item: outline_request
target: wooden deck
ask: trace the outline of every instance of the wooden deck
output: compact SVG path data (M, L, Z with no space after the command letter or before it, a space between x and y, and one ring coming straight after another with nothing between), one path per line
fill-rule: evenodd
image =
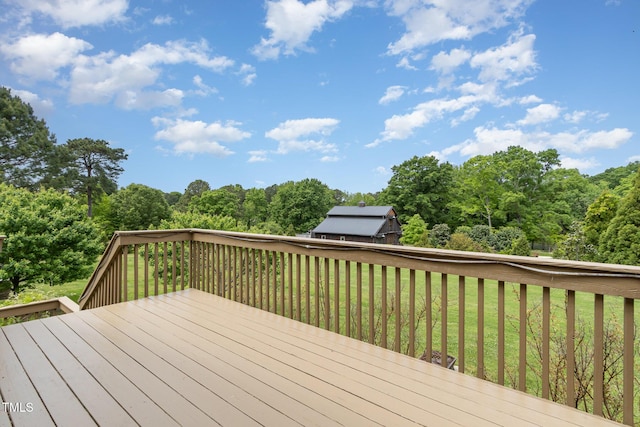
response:
M0 407L0 425L151 425L155 427L171 425L203 426L208 425L347 425L351 426L458 425L477 427L499 425L581 426L620 425L585 413L330 332L196 290L178 292L0 328L0 394L4 408Z

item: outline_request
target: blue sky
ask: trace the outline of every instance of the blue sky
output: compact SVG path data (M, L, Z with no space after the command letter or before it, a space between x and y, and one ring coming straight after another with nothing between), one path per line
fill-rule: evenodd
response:
M0 0L0 82L32 105L61 143L73 138L103 139L129 153L119 184L141 183L167 192L182 191L195 179L207 180L213 188L234 183L250 188L315 177L331 187L350 192L375 192L387 186L392 167L415 155L432 155L455 164L517 144L533 151L556 148L565 166L590 175L640 159L640 3L636 0L341 0L205 1L189 2L166 0Z

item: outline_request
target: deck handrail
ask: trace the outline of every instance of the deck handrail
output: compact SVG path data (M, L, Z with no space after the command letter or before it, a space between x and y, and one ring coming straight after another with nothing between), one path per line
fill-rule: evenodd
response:
M0 319L3 319L11 317L23 317L46 312L57 311L64 313L70 313L79 311L79 305L67 297L60 297L41 301L37 301L25 304L19 304L2 307L0 309Z
M470 370L480 377L488 377L485 338L488 318L497 317L497 383L510 383L525 392L533 369L531 352L535 350L540 360L540 395L546 398L563 399L567 405L578 406L578 395L586 408L599 415L618 416L619 409L608 407L607 395L609 384L604 378L610 368L604 346L610 345L607 326L610 317L623 319L620 339L624 344L618 359L622 361L622 422L633 425L634 407L640 400L633 382L640 382L640 374L634 358L636 349L635 301L640 299L640 267L608 264L341 241L196 229L123 231L115 233L79 301L80 310L190 287L207 291L415 356L425 346L424 359L429 360L438 347L454 354L460 371ZM588 399L582 393L578 369L575 364L582 305L575 301L594 296L587 317L592 318L593 376ZM554 329L565 323L563 342L566 358L565 375L556 381L566 382L557 396L549 379ZM505 332L512 323L517 330L517 372L510 373L505 358L508 353ZM509 283L518 309L508 314L510 294L504 294ZM475 341L466 328L475 312L477 325ZM496 312L487 312L485 300L495 296L497 292ZM556 306L562 306L559 320L555 319ZM534 317L540 311L539 331ZM477 348L475 355L467 354L470 347ZM431 319L430 328L419 322ZM475 300L467 299L471 291Z

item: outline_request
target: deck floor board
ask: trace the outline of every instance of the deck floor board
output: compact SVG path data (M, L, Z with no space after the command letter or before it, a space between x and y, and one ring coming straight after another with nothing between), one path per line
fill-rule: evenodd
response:
M280 375L298 378L301 372L323 382L311 387L316 388L324 386L330 396L346 395L340 403L364 415L374 415L373 419L383 421L390 417L399 417L413 423L421 423L426 417L442 425L449 423L447 416L456 411L458 419L467 422L474 421L479 427L485 424L476 417L465 418L463 412L449 405L439 405L435 402L429 407L421 407L422 399L414 404L408 402L416 394L411 390L379 381L374 377L365 375L340 363L326 364L327 358L308 350L306 344L290 344L284 341L271 339L268 331L258 325L235 321L233 324L228 324L229 312L220 310L207 315L207 323L201 324L230 339L239 336L247 337L248 343L239 343L239 351L243 351L242 345L249 346L245 351L257 351L260 359L279 361L279 365L272 366ZM172 308L188 318L194 319L203 316L205 312L193 311L194 306L185 302L172 304ZM359 399L352 399L353 395L344 392L343 388L355 390ZM160 304L159 300L149 304Z
M33 412L0 412L0 425L150 425L156 427L170 425L265 425L271 426L306 425L391 425L455 425L490 426L619 425L595 416L430 364L299 322L199 291L187 290L160 296L0 328L0 397L7 402L32 403Z

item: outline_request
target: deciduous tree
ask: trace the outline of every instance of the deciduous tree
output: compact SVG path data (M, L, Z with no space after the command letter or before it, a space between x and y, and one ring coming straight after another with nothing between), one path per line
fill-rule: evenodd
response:
M479 219L483 219L489 228L493 228L496 217L504 222L504 215L499 209L502 194L505 190L500 181L500 172L497 165L492 156L479 155L468 160L456 171L455 194L455 203L463 218L473 224L477 224Z
M268 210L268 205L265 190L260 188L252 188L246 191L243 207L244 220L248 227L261 223L267 220Z
M209 183L201 179L197 179L189 184L175 206L176 209L182 211L186 211L188 207L189 203L193 197L198 196L207 191L211 190Z
M0 183L0 230L7 235L0 257L0 289L18 292L26 286L40 282L56 285L85 277L90 273L97 256L102 248L98 241L97 231L79 203L70 196L51 189L33 192Z
M115 223L115 228L119 230L145 230L151 227L158 227L162 220L170 218L171 212L162 191L140 184L130 184L130 185L118 191L111 196L111 208Z
M430 223L439 223L452 222L448 215L451 196L453 166L448 163L440 163L434 156L414 157L398 165L392 167L393 175L389 181L388 186L381 192L380 203L391 205L397 210L400 221L405 224L413 215L418 214L426 221Z
M189 203L188 207L188 211L212 215L227 216L232 217L237 219L238 214L239 198L235 193L223 188L206 191L198 196L194 196Z
M334 204L333 192L324 184L316 179L306 179L296 182L290 181L280 185L270 205L271 217L284 229L291 228L294 232L299 233L305 232L312 229L316 226L325 218L328 211Z
M605 262L632 265L640 265L640 169L635 176L633 187L631 189L621 201L615 216L611 221L606 231L602 236L600 240L600 255Z

